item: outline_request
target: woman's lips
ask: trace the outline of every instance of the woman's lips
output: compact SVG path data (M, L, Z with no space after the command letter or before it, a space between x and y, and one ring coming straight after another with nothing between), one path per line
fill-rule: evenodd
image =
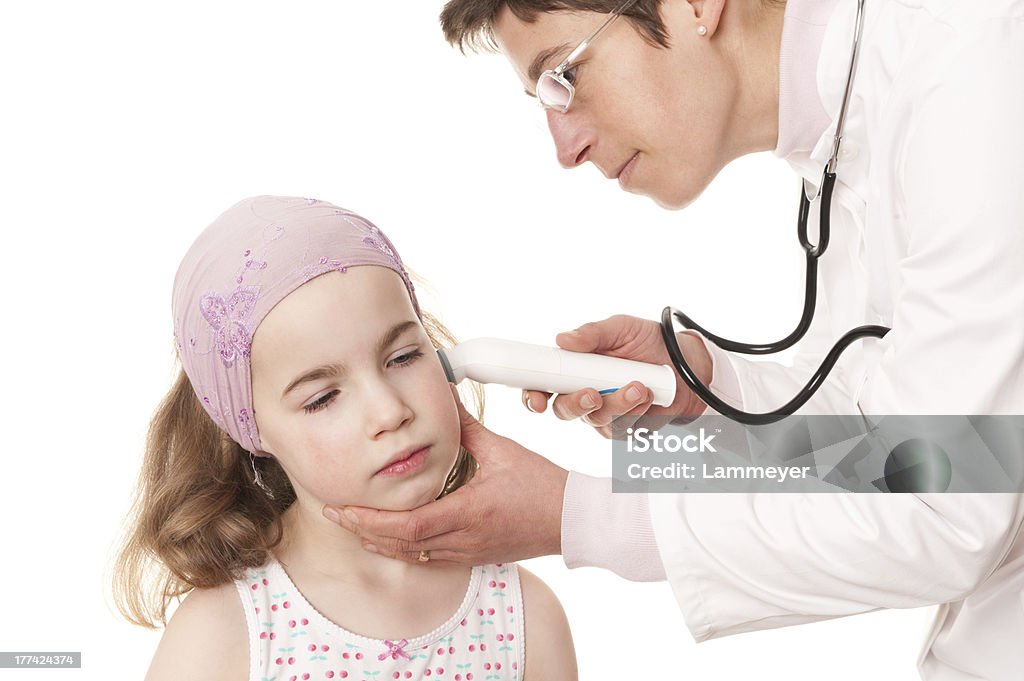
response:
M635 165L637 159L639 155L639 151L630 158L630 159L621 169L617 177L619 183L621 188L625 189L627 181L628 182L630 173Z
M392 463L379 470L376 475L388 477L400 477L409 474L423 466L425 462L430 449L429 446L415 451L407 457L398 461Z

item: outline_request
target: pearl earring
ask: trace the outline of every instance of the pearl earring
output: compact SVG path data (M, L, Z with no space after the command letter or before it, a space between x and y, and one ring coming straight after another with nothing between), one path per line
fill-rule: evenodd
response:
M699 25L697 29L697 33L699 36L703 36L707 34L707 27L703 25Z

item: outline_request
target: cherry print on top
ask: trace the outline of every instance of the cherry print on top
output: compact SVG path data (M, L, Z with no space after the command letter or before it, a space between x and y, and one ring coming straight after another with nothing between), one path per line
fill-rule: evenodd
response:
M310 679L348 679L354 681L393 681L397 679L426 679L442 681L520 681L525 658L522 596L517 567L513 562L473 567L463 602L446 621L429 633L413 638L372 639L347 630L327 619L307 601L273 555L263 567L249 569L235 583L246 616L250 654L249 681L306 681Z

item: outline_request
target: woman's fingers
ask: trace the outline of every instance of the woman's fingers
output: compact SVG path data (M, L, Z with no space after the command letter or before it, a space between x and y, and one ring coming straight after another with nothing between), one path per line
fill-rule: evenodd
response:
M524 390L522 396L524 406L533 413L542 413L546 411L548 400L552 397L551 393L529 390Z
M421 554L419 550L389 556L403 561L423 565L456 565L472 566L481 564L481 562L466 554L443 549L436 549L429 552L429 560L425 561L420 559Z
M555 338L559 347L576 352L585 352L627 357L635 353L632 346L647 335L645 326L652 322L625 315L616 315L598 322L589 322L570 332L559 333Z
M583 391L557 397L553 404L553 410L557 417L564 420L579 418L590 425L599 428L609 425L618 418L626 414L636 413L639 408L641 414L651 405L651 391L638 382L631 382L622 389L602 395L593 390Z
M413 563L423 563L420 559L421 551L430 551L430 562L441 561L471 565L477 564L478 555L473 552L474 540L467 532L470 526L466 518L465 490L461 490L445 498L410 511L384 511L365 507L324 508L324 515L333 520L327 509L339 512L338 524L361 538L364 550Z
M552 410L556 417L562 420L570 420L584 416L602 408L605 403L604 397L596 389L589 388L584 390L557 396L552 403Z

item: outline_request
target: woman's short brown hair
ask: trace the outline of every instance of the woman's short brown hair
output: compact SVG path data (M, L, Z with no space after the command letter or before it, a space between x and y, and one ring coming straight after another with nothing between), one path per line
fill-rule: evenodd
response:
M493 25L502 8L506 6L521 21L532 23L540 13L563 11L570 12L592 12L604 14L610 13L619 7L623 0L450 0L444 7L440 16L440 21L446 40L465 53L467 47L473 50L497 51L493 33ZM667 30L658 10L662 0L638 0L622 14L628 18L640 35L649 43L663 47L669 47Z

